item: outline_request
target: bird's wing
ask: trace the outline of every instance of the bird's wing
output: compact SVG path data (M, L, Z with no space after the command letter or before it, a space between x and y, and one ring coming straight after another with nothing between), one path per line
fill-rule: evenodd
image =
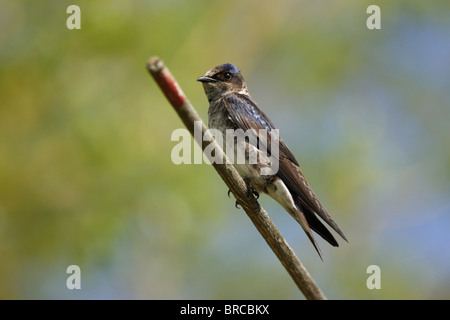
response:
M336 240L314 215L316 213L345 240L347 240L343 233L325 210L311 188L302 172L296 159L283 140L279 136L279 170L277 174L282 180L293 195L294 199L304 211L308 221L313 229L333 245L337 245ZM226 95L222 98L231 120L244 130L253 129L257 135L260 129L267 129L269 132L275 128L272 122L250 97L246 95L233 93ZM258 139L258 143L265 143L266 149L270 155L271 137L269 133L264 139Z
M250 97L247 95L233 93L224 96L223 103L229 114L232 121L245 131L251 129L255 130L253 131L257 136L259 145L254 146L258 148L265 147L269 155L271 154L271 142L272 138L271 133L277 137L279 141L279 157L288 159L293 163L298 166L298 163L294 156L281 138L273 131L275 128L272 122ZM260 135L260 129L266 129L268 134L265 137Z

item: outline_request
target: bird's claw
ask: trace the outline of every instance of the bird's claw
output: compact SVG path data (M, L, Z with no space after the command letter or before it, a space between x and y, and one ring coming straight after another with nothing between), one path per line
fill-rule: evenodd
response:
M251 180L249 178L245 178L244 181L246 183L248 190L248 194L251 195L255 196L256 198L256 200L258 200L260 195L259 194L251 185L250 182Z
M258 200L260 195L259 194L251 185L250 182L251 181L249 178L245 178L244 181L246 183L248 190L248 194L251 195L255 196L256 200ZM237 200L235 203L235 207L238 209L242 208L242 207ZM231 198L231 189L229 189L227 193L228 197Z
M237 200L235 202L235 206L238 210L239 208L240 210L241 206ZM227 193L229 198L231 198L231 194L232 192L230 188Z

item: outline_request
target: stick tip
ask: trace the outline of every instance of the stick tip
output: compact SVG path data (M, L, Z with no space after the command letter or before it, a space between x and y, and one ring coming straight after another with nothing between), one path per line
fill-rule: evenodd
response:
M154 57L150 57L147 61L146 66L149 72L153 74L161 72L164 67L164 64L162 60L157 56L152 56Z

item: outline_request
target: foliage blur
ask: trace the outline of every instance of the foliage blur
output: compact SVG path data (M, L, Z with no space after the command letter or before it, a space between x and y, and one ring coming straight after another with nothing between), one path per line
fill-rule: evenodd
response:
M381 8L381 30L368 30L366 8L374 2L357 0L337 1L180 1L24 1L2 0L0 10L0 299L117 299L299 299L303 297L242 210L235 209L234 200L226 197L227 189L210 165L173 165L170 151L179 142L171 141L171 132L184 127L144 68L147 58L156 54L165 61L202 118L206 121L208 104L200 84L194 80L212 67L229 61L239 67L247 81L251 95L269 115L292 150L314 190L349 240L336 249L319 240L325 258L322 263L301 229L280 206L264 195L259 199L327 297L334 299L450 299L450 36L449 3L441 1L376 1ZM73 264L81 266L81 290L66 289L66 268ZM66 29L67 7L76 3L81 9L81 30ZM381 267L381 290L368 290L366 268L373 264Z

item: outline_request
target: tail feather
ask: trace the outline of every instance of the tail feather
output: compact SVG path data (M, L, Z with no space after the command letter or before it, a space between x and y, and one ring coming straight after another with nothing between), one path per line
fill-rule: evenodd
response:
M335 247L338 247L339 245L335 238L325 226L317 217L314 213L310 212L309 212L305 214L306 220L308 221L310 228L318 234L324 239L331 245Z
M310 224L308 220L300 209L297 207L295 212L289 212L294 219L300 224L306 234L316 250L321 260L323 260L321 251L316 241L312 232L311 231Z
M348 241L344 234L322 206L320 206L320 210L317 211L317 214L334 230L346 241L348 242ZM315 219L319 221L317 222L320 224L326 229L322 224L317 218L314 213L315 212L311 212L310 215L310 216L314 216Z

